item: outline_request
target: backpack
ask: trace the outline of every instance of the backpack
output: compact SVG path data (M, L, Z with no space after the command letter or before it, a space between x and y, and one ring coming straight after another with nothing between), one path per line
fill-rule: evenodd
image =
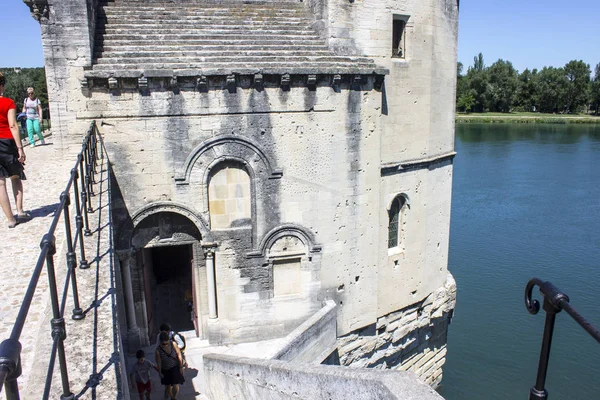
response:
M183 344L180 348L180 350L183 352L185 350L186 346L186 341L185 336L178 332L172 332L172 337L170 338L174 341L177 336L180 339Z

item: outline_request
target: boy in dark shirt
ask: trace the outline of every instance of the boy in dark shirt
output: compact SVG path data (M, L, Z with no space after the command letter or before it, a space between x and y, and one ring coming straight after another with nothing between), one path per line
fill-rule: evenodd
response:
M145 359L145 354L143 350L138 350L136 353L137 362L133 364L130 370L130 379L133 390L137 387L140 400L143 400L145 394L146 399L150 399L151 388L150 375L150 369L153 368L158 372L157 366L151 362Z

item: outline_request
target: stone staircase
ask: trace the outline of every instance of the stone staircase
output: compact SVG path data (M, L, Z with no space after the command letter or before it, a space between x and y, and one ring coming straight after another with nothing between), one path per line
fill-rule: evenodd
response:
M161 71L160 75L166 76L167 71L173 75L189 75L190 69L196 75L263 74L385 74L385 70L376 66L371 59L338 55L328 49L326 42L312 27L312 19L302 2L225 2L193 0L185 2L151 0L147 1L105 0L98 11L95 42L95 51L92 69L85 74L87 78L125 77L148 76Z

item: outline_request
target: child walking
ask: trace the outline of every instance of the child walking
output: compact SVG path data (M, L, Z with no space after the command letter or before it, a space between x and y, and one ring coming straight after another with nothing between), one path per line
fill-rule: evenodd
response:
M144 400L144 394L146 399L150 399L151 390L150 369L154 368L158 373L159 371L156 365L151 362L146 360L144 351L139 349L136 353L137 362L131 366L130 377L131 385L133 389L137 388L140 400Z

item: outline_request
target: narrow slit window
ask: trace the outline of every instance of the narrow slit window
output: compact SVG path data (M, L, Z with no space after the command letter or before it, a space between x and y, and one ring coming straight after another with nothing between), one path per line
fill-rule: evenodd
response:
M403 16L395 15L394 14L393 23L392 53L392 58L405 58L406 52L406 33L405 35L407 18Z
M388 240L388 248L394 248L398 246L398 238L399 216L400 207L399 204L399 200L396 198L393 202L389 212Z
M407 198L402 193L394 199L388 211L389 215L388 236L388 249L396 249L400 251L404 251L404 242L406 218L406 212L408 207Z

